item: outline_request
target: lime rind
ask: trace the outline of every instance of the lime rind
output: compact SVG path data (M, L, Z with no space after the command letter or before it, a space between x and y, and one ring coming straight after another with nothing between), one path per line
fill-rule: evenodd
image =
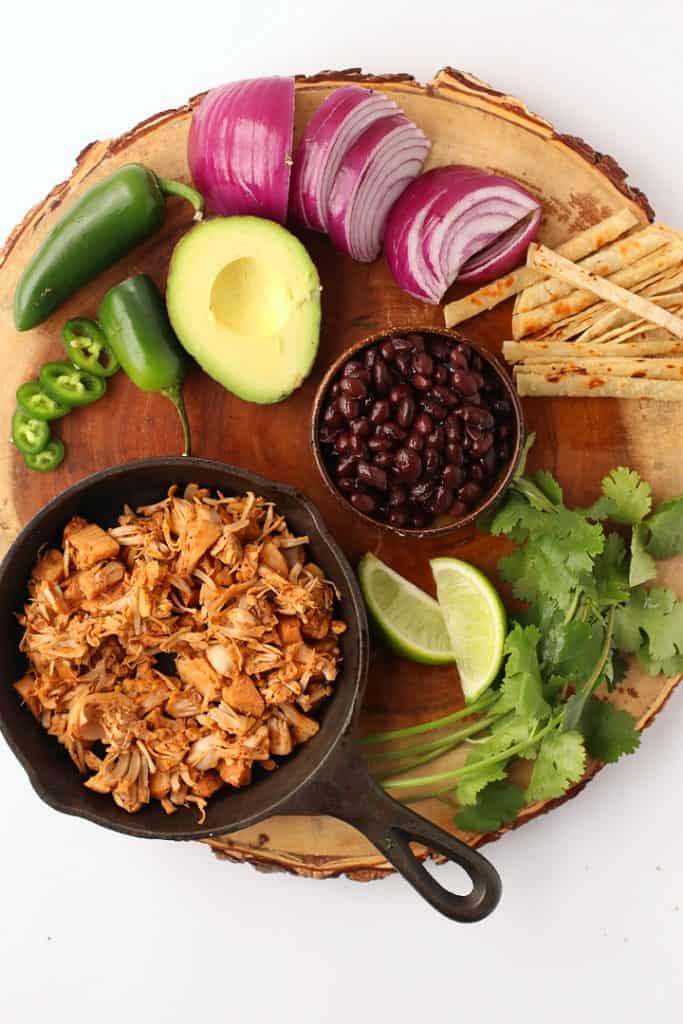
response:
M371 620L388 645L399 655L420 663L433 665L452 664L455 658L440 606L434 599L392 569L371 553L367 553L360 561L358 571L361 586Z
M507 621L505 609L496 589L482 572L470 564L454 558L440 557L430 561L437 588L437 593L451 641L466 702L470 704L485 692L498 675L502 663Z

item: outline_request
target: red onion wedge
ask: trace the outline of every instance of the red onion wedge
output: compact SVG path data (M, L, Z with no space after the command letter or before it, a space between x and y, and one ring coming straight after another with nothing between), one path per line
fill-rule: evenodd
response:
M386 259L392 274L401 288L418 298L437 305L455 280L481 284L505 273L521 262L529 244L538 234L542 216L541 204L515 181L470 167L451 166L432 169L413 181L396 202L387 221L384 245Z
M209 91L193 113L188 145L188 160L194 184L204 197L209 211L223 215L248 214L270 219L284 224L286 220L292 159L294 108L294 79L290 77L272 77L234 82Z
M401 112L399 106L385 95L354 85L347 85L337 89L326 98L311 118L295 151L290 194L290 213L304 226L323 232L327 232L327 212L329 196L339 167L346 152L369 125L383 117Z
M429 151L430 143L422 132L402 112L381 119L370 124L346 152L340 164L332 186L328 204L327 230L335 246L358 261L371 262L379 255L389 212L399 196L420 171Z

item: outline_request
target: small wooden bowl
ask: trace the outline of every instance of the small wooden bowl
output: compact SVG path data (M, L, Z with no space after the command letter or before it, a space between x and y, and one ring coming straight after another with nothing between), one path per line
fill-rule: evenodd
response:
M526 434L523 412L519 397L503 363L496 355L481 345L453 330L428 327L424 328L412 324L397 327L370 335L351 346L330 365L318 388L314 401L311 431L311 442L316 465L326 486L340 504L366 523L398 536L429 538L454 534L473 525L478 518L500 500L510 486L520 459ZM418 333L442 337L457 341L468 346L484 360L499 379L512 406L515 423L514 445L510 461L483 502L465 515L457 519L441 516L434 522L438 524L420 529L411 529L395 527L356 510L337 487L328 470L322 450L319 433L327 392L347 361L377 342L392 336L403 335L408 333Z

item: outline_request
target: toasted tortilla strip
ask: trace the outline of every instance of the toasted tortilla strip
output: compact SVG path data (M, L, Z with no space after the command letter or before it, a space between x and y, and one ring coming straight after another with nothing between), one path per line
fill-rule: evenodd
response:
M627 377L608 377L595 374L569 373L560 374L523 372L523 368L516 367L514 375L519 395L523 397L610 397L622 399L652 399L662 401L683 401L683 380L657 380ZM547 371L545 365L542 370Z
M607 311L602 315L596 318L592 324L576 337L576 342L582 342L600 338L607 341L607 335L612 331L617 331L623 327L640 322L635 315L625 310L608 305ZM642 290L641 294L651 299L664 308L668 309L674 313L678 313L683 303L683 292L672 292L661 295L652 293L649 287Z
M562 376L568 374L597 375L601 377L624 377L636 379L683 380L683 357L659 358L649 358L643 357L635 358L618 356L616 357L584 358L557 360L549 363L544 361L536 362L526 362L518 371L525 374Z
M478 314L491 309L508 298L518 294L528 287L543 279L544 275L525 265L497 280L486 285L460 300L449 303L444 309L446 327L452 327ZM639 223L638 218L629 209L624 209L599 223L579 233L558 247L557 251L563 256L574 261L583 259L621 236Z
M610 302L668 330L677 337L683 338L683 320L652 302L623 287L615 282L616 274L610 279L603 278L586 271L545 247L532 244L529 248L528 263L535 268L554 275L581 290ZM623 275L634 268L629 267L619 273Z
M638 341L631 340L624 342L608 342L601 344L585 344L576 342L514 341L504 341L503 346L503 355L508 363L549 363L565 360L602 358L610 356L635 358L652 357L683 356L683 341L676 341L672 336L658 328L656 332L647 337L640 335Z
M609 342L623 342L637 335L646 335L662 329L657 325L635 317L629 322L597 336L589 339L593 344L601 344ZM669 307L669 312L676 316L680 315L683 309L679 304ZM573 339L576 341L585 340L580 336ZM672 333L667 331L668 335L673 338Z
M655 224L616 242L579 262L583 269L602 277L607 277L672 242L671 232L661 224ZM546 278L521 293L514 313L528 311L570 294L574 288L570 283L554 278Z

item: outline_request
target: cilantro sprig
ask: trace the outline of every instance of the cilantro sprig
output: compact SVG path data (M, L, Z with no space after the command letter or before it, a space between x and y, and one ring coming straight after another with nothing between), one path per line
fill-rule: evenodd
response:
M683 673L683 603L668 588L644 586L656 576L656 561L683 552L683 496L671 499L653 510L651 488L635 471L619 466L603 479L599 498L587 509L567 508L561 487L547 470L526 474L526 456L533 441L532 435L506 500L484 524L493 536L506 536L517 546L512 554L499 561L499 573L526 607L512 622L506 639L504 666L497 684L475 706L429 724L364 738L371 751L376 743L439 729L439 739L369 755L371 760L392 759L402 763L380 781L393 792L407 791L416 799L430 796L457 803L456 825L468 832L491 832L514 820L525 805L560 797L583 777L588 757L611 763L636 750L640 739L633 717L595 693L603 685L612 690L626 672L625 655L636 657L650 675ZM464 764L448 770L409 776L405 773L465 744L468 752ZM527 788L518 785L519 774L511 771L520 759L532 762ZM481 716L452 732L442 732L444 727L480 712Z

